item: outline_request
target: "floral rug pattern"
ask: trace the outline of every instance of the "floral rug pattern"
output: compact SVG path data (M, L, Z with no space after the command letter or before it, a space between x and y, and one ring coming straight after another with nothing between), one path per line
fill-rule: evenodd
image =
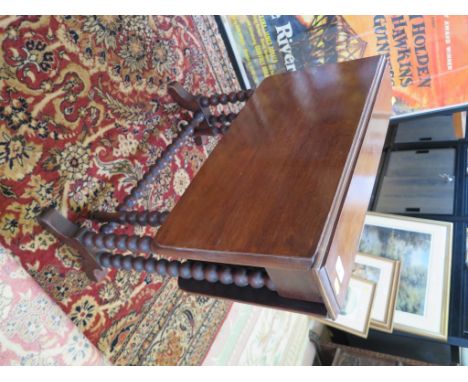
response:
M19 262L6 250L0 246L0 365L24 366L91 365L110 365L103 356L89 341L23 268Z
M177 80L194 93L205 94L238 90L239 86L212 17L116 16L30 16L24 17L2 16L0 20L0 43L2 47L0 58L0 243L17 255L23 266L58 304L75 324L111 361L120 364L200 364L230 306L226 302L187 295L179 291L173 281L157 276L114 270L100 283L91 283L80 269L80 260L72 250L44 231L36 222L36 217L45 207L54 206L71 219L89 226L86 216L89 211L112 211L171 141L188 115L167 96L167 83ZM172 208L216 143L212 138L202 148L190 141L163 171L154 186L141 199L137 209L168 210ZM135 234L154 233L154 229L135 228Z

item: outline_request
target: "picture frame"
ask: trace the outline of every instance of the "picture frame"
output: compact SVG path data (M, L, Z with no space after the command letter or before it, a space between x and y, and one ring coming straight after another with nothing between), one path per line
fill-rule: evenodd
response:
M448 222L369 212L366 216L359 246L359 252L371 255L389 258L401 261L400 281L397 296L394 317L394 329L446 342L448 334L448 323L450 288L450 278L452 250L453 224Z
M371 314L370 327L371 328L390 333L393 331L393 320L397 294L400 277L400 266L401 262L398 260L391 260L386 258L359 253L356 255L353 273L354 276L363 278L376 284L376 290Z
M363 338L367 338L369 328L372 306L374 299L376 286L373 282L357 277L351 276L348 287L345 305L334 321L328 317L313 316L316 320L328 326L336 328Z
M249 89L254 88L256 84L252 83L248 75L243 61L241 52L235 38L235 33L229 20L228 16L224 15L216 16L219 25L226 46L231 55L231 60L242 88L245 89Z

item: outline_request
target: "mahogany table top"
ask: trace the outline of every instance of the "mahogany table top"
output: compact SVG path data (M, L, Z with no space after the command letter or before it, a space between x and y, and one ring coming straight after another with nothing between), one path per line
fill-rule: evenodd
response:
M155 237L156 245L161 253L174 257L253 266L304 269L310 268L320 251L328 249L362 140L362 130L376 96L376 76L381 60L378 56L341 64L330 64L273 76L263 81L232 124L229 130L208 158Z

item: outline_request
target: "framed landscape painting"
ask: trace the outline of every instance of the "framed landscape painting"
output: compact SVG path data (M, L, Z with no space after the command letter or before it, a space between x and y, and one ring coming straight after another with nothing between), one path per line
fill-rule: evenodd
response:
M397 296L394 317L394 328L400 330L441 340L447 340L448 322L448 310L450 287L450 278L452 243L452 223L369 212L366 217L358 252L401 261L400 281Z
M371 315L370 327L372 328L391 333L393 329L393 319L400 276L400 260L392 260L382 257L358 253L355 259L353 270L353 276L362 278L375 283L376 287L375 295Z
M373 304L376 286L373 282L357 277L351 276L348 287L345 300L343 307L335 320L328 317L324 318L319 316L312 316L318 321L326 325L331 326L360 337L367 338L370 322L371 313Z

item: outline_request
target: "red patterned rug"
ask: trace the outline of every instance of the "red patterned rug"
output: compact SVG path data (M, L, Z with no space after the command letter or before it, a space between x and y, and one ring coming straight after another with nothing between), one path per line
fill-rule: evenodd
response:
M230 305L223 301L188 295L179 291L174 281L155 275L114 270L100 283L91 283L80 269L80 259L67 247L62 245L38 226L36 216L46 206L55 206L76 222L90 210L113 210L174 137L182 120L188 118L167 95L166 84L176 79L194 93L228 92L240 89L213 17L86 16L82 17L0 17L1 54L0 59L0 243L18 256L24 267L57 302L79 328L113 363L129 365L200 365ZM189 143L163 172L153 188L142 199L138 209L163 210L172 208L216 142L212 140L205 148Z

